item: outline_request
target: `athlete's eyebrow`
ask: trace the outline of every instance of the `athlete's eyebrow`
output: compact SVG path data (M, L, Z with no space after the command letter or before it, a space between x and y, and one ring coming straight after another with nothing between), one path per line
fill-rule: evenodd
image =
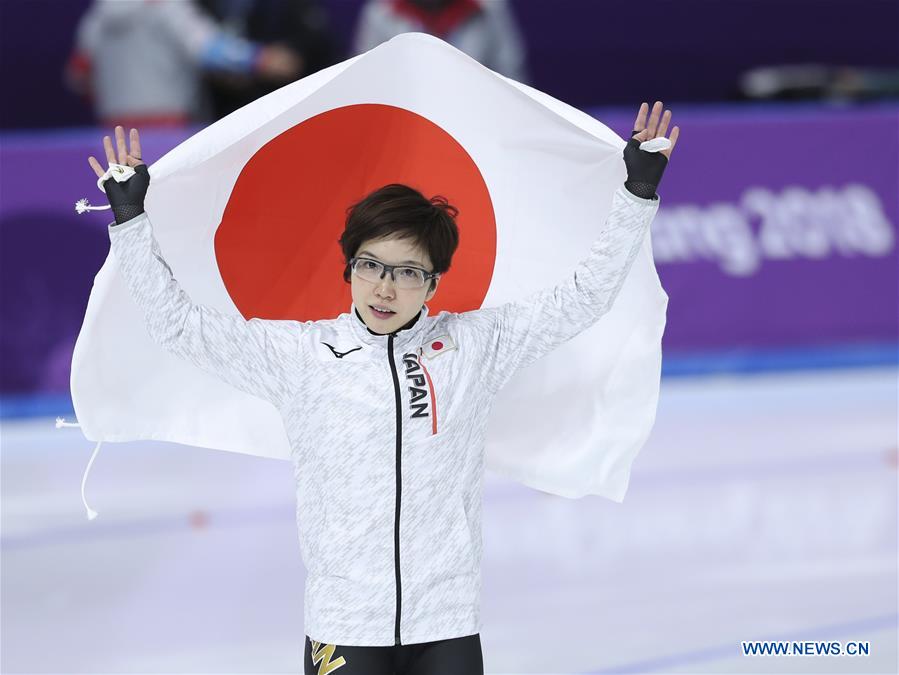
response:
M425 266L420 261L412 260L406 260L399 263L397 263L401 265L406 264L412 264L422 268ZM372 253L366 250L362 250L357 253L357 256L366 255L380 261L378 257Z

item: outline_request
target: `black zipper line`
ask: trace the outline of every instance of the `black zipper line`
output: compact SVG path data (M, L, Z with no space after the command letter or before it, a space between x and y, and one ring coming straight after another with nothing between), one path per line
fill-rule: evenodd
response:
M395 513L394 536L395 569L396 591L395 645L401 645L400 634L401 600L401 589L399 545L400 512L401 490L401 449L402 428L401 401L399 383L393 351L393 343L394 335L390 334L388 338L388 357L394 384L396 411L396 506Z

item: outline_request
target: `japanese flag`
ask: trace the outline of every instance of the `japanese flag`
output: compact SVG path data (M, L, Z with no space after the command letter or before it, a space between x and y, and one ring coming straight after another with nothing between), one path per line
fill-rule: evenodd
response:
M497 74L441 40L421 33L406 33L364 53L277 90L200 131L151 166L152 184L146 205L158 242L181 285L194 302L251 318L308 320L334 318L350 305L349 287L342 279L343 261L337 241L343 228L347 206L378 187L395 182L409 184L428 196L441 193L459 208L460 245L428 313L467 311L520 299L568 277L592 245L608 215L614 190L625 181L624 141L599 121L541 92ZM648 235L611 310L590 328L514 375L495 401L487 439L487 468L537 489L569 497L596 494L622 501L632 460L648 438L656 413L667 296L658 282ZM142 317L110 255L96 277L73 358L71 382L73 402L83 434L91 441L161 440L288 460L289 446L279 414L271 404L233 388L151 342Z

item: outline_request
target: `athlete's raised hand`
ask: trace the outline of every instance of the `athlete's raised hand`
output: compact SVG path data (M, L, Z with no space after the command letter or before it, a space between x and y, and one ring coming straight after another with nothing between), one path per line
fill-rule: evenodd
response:
M103 136L103 143L107 161L111 164L114 163L134 167L144 163L142 159L140 141L138 130L133 128L130 131L130 138L131 150L127 150L124 130L123 126L116 126L115 132L118 153L117 157L109 136ZM98 178L105 174L105 170L94 157L90 155L88 162L94 170Z
M646 117L648 110L648 104L644 101L640 107L634 125L632 137L641 142L655 138L665 137L671 118L671 111L666 109L662 115L663 105L661 101L656 101L652 109L648 123ZM679 135L679 127L674 125L669 138L672 147L658 152L669 159L673 151Z
M136 173L126 181L120 182L108 177L103 184L118 225L144 212L144 201L150 181L150 175L147 167L142 158L139 134L133 127L130 132L130 151L127 146L123 127L117 125L115 132L118 156L114 150L109 136L104 136L103 143L108 164L118 164L133 168ZM90 156L88 161L98 178L102 178L107 172L94 157Z
M646 118L648 107L647 102L642 103L638 111L631 137L623 152L628 174L625 186L631 193L642 198L653 199L657 197L656 190L673 151L679 135L679 127L673 127L670 137L670 148L658 151L640 150L640 143L658 138L665 138L671 118L671 113L669 109L662 114L663 105L661 101L655 101L648 123Z

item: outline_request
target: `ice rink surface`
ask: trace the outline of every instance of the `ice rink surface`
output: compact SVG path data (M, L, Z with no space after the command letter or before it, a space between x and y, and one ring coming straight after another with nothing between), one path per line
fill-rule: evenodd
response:
M897 673L897 373L896 367L664 379L654 433L635 462L628 493L622 505L597 497L570 501L487 476L484 497L484 543L481 636L487 673ZM81 478L94 446L75 428L56 429L53 418L3 422L2 439L2 673L301 673L304 572L296 533L292 469L288 462L156 442L104 444L87 479L87 501L100 515L88 522L81 500ZM869 656L741 656L740 643L749 640L869 640Z

